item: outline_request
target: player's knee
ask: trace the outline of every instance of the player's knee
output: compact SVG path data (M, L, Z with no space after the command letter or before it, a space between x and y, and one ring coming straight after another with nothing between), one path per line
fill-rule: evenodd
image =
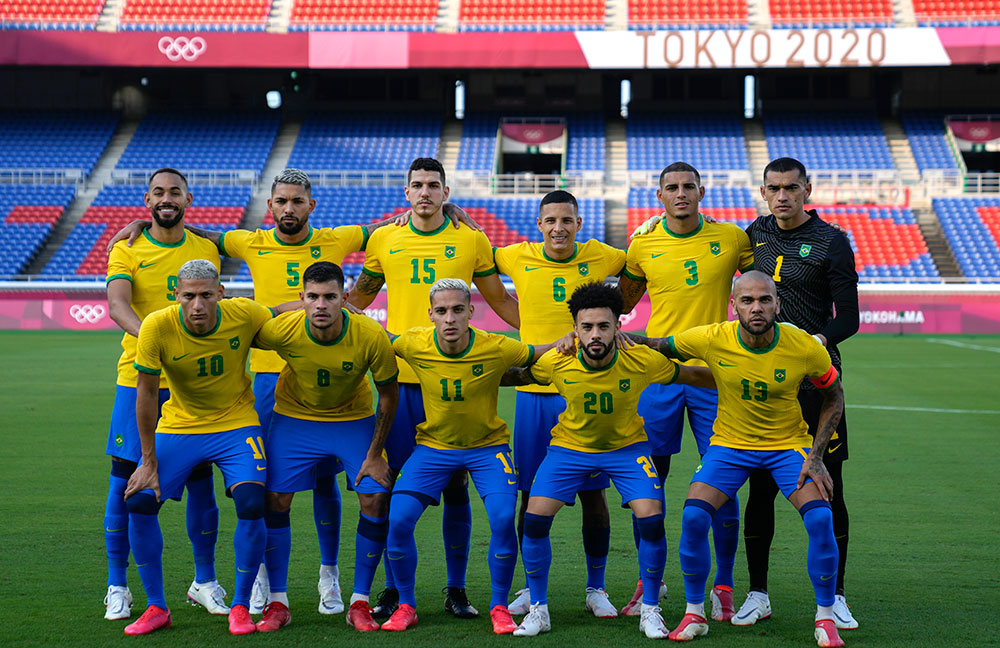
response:
M708 530L711 525L715 510L709 503L699 499L690 498L685 501L682 516L682 528L687 531L698 534L703 534L707 536Z
M111 464L111 476L121 479L128 480L139 465L135 462L114 458L113 457Z
M130 514L151 515L156 515L162 504L156 500L155 494L150 491L141 491L126 500L127 509Z
M256 520L265 517L265 489L262 484L250 482L245 482L235 486L232 490L232 498L234 501L237 517L244 520Z
M371 517L387 517L389 506L389 493L378 492L380 493L359 493L360 512Z
M664 518L664 514L660 514L642 518L637 518L637 523L639 530L640 538L648 542L658 542L665 537Z
M554 516L544 516L530 513L526 513L524 523L524 533L525 537L534 538L544 538L549 536Z
M403 534L412 535L417 521L422 514L428 503L419 497L419 494L405 493L396 493L392 496L389 514L389 525L390 533L394 535Z

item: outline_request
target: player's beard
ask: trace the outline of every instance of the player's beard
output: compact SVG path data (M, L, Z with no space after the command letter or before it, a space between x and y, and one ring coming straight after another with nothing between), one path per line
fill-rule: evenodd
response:
M595 355L591 348L590 343L582 348L588 358L595 361L599 361L605 358L611 352L611 345L604 345L603 342L601 351Z
M762 329L758 330L754 330L751 326L749 322L745 320L741 315L737 315L742 328L755 336L760 336L765 334L772 329L775 323L775 318L772 317L769 321L765 316L765 323Z
M151 209L151 214L157 225L165 229L170 229L174 227L183 220L185 212L184 207L176 206L177 211L173 218L162 217L159 211L160 206L156 206Z
M280 219L276 221L276 225L280 232L290 236L298 234L304 228L307 223L307 219L298 220L293 224L287 224L282 220Z

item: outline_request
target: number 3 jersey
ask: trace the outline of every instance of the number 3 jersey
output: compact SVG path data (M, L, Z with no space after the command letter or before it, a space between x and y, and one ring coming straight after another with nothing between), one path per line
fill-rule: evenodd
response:
M469 342L465 350L456 354L447 354L439 347L434 327L413 328L392 340L395 353L410 363L420 384L426 419L416 427L416 443L437 449L469 449L509 443L509 432L506 424L497 414L498 392L502 376L509 367L527 365L534 357L534 347L503 335L489 333L470 327Z
M341 309L342 329L338 337L328 342L319 341L313 336L305 311L297 310L280 315L264 325L257 336L257 342L262 348L275 350L286 363L277 381L274 411L285 416L314 421L350 421L374 415L371 390L367 376L369 369L376 384L383 385L394 381L398 374L396 359L387 334L377 322L363 315L351 314Z
M679 358L698 358L704 361L712 372L718 391L718 409L710 444L745 450L777 450L811 448L812 442L797 399L800 382L808 376L820 390L835 386L839 377L826 349L807 333L790 324L775 322L773 343L765 348L749 348L738 336L739 322L734 321L696 327L668 338L668 343Z
M220 299L217 306L217 322L214 329L202 335L189 331L183 321L179 305L156 311L146 318L140 330L135 363L135 369L146 374L165 375L170 387L170 398L163 406L156 432L188 434L212 433L259 425L249 376L246 371L246 360L256 334L273 315L271 310L249 298Z
M207 259L220 269L220 257L216 245L208 240L187 232L177 244L159 242L150 235L148 230L144 230L132 247L128 247L125 241L118 241L109 254L107 283L117 279L124 279L130 281L132 293L131 308L142 321L151 313L176 303L174 292L177 272L185 262L195 259ZM125 332L121 343L123 350L118 362L117 385L129 387L136 387L137 374L134 365L136 354L136 338ZM160 387L168 387L161 378Z
M637 406L641 392L651 383L669 384L675 381L680 370L676 363L657 352L641 345L622 351L615 349L613 361L606 367L594 368L587 364L582 351L576 356L562 355L554 349L542 355L529 371L539 384L552 384L566 401L566 409L559 415L558 422L552 431L551 445L584 452L608 452L647 439L642 417L637 414Z

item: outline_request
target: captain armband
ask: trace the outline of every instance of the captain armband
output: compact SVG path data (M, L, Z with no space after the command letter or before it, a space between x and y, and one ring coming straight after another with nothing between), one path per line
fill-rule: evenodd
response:
M810 380L815 387L822 390L831 388L836 385L839 378L839 373L835 367L831 364L829 370L824 374L818 378L810 377Z

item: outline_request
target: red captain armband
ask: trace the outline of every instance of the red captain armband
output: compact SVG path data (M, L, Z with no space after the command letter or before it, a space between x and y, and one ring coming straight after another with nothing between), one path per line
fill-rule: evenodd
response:
M822 390L830 388L834 386L839 378L839 374L836 368L831 364L829 370L819 378L810 378L810 380L815 387Z

